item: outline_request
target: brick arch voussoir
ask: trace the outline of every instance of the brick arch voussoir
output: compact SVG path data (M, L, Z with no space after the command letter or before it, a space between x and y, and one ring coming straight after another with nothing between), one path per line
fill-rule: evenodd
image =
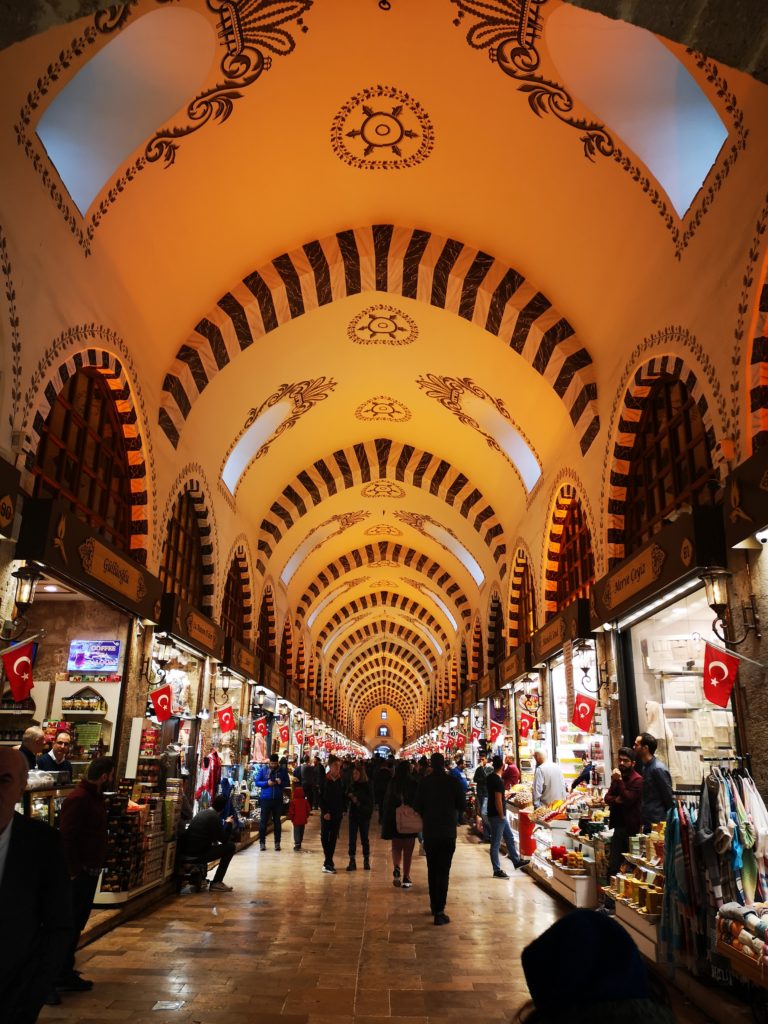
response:
M275 592L271 582L265 582L260 595L259 602L259 611L256 621L256 628L258 631L258 626L261 619L261 608L263 603L266 603L269 634L267 640L266 649L271 651L276 664L278 655L277 632L277 618L275 600Z
M39 370L37 388L22 424L23 447L16 461L21 474L21 487L30 494L33 487L33 472L44 426L58 395L70 379L80 370L91 369L98 371L107 385L116 408L127 456L130 487L131 515L130 556L143 565L147 565L150 537L150 486L146 445L134 395L135 387L127 375L123 361L107 349L88 347L73 352L67 357L50 366L45 374Z
M535 578L530 550L523 540L518 540L515 545L510 576L508 612L508 636L511 647L516 648L519 643L520 632L519 623L522 583L526 566L531 576L531 581L535 592Z
M422 654L434 671L437 666L437 660L434 652L425 639L417 632L408 626L392 620L380 619L362 625L339 640L333 653L340 650L348 650L372 637L376 637L385 640L392 638L401 639Z
M423 661L415 651L398 643L390 641L381 644L378 638L371 638L370 643L362 645L359 653L353 656L345 666L344 672L351 670L361 662L371 657L374 652L378 656L387 656L391 655L410 665L418 671L424 671ZM333 670L340 659L345 655L346 651L338 650L329 663L329 671Z
M388 607L415 618L440 638L444 647L448 642L448 636L436 620L424 606L402 595L386 591L377 591L372 593L362 595L340 608L328 619L326 624L317 636L318 642L323 645L336 628L352 617L370 609Z
M749 345L748 402L749 430L751 437L751 454L768 444L768 252L764 259L757 291L757 309ZM758 225L758 232L765 233L768 222L768 198ZM748 273L745 277L745 290L750 277Z
M548 513L545 521L548 525L544 533L543 584L543 612L545 618L557 611L557 577L562 533L568 510L573 501L579 501L589 529L594 551L596 538L595 523L585 489L578 478L568 470L560 474L554 483L548 507Z
M624 534L631 453L647 399L654 385L661 377L668 376L683 383L694 400L701 416L709 452L715 468L722 469L722 454L718 446L713 414L699 376L681 355L661 354L641 363L633 373L624 394L612 432L613 440L613 456L609 468L606 516L606 544L609 569L624 558L625 548Z
M245 534L240 534L233 542L223 566L223 571L218 582L218 588L219 600L217 606L220 613L222 608L226 578L233 561L237 561L243 587L244 601L244 634L247 642L252 644L255 639L256 623L254 618L255 612L253 579L253 560L249 542Z
M306 244L279 257L240 280L197 325L178 352L163 381L159 425L175 448L193 405L214 377L242 352L285 323L329 303L369 291L401 295L451 312L500 339L540 374L562 400L579 438L582 454L586 454L599 432L597 389L591 355L571 324L520 272L487 253L427 231L388 224L346 230Z
M183 495L188 494L192 502L201 538L201 557L203 584L202 588L203 598L201 611L212 616L215 605L216 593L215 569L217 562L217 531L214 517L212 496L202 467L195 464L183 468L169 490L164 512L163 527L167 537L167 526L171 518L173 509L176 503Z

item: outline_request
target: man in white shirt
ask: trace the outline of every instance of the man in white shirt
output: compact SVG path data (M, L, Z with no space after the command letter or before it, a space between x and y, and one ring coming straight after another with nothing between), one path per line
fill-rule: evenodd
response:
M548 806L556 801L565 799L566 792L564 780L560 766L556 763L548 761L546 752L540 750L535 752L534 756L537 766L534 777L533 790L533 799L534 807Z

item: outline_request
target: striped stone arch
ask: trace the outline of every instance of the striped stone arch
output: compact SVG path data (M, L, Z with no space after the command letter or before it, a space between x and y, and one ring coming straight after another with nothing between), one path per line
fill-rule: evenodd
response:
M86 348L72 354L51 368L33 392L32 403L25 418L23 448L16 462L21 473L21 487L29 494L33 490L33 472L44 426L59 393L71 378L80 370L91 369L98 371L111 392L121 427L128 461L131 503L130 555L141 564L146 566L150 539L149 510L150 498L147 460L131 384L119 359L111 351L95 348Z
M355 684L362 681L374 672L384 677L389 672L396 676L406 679L422 691L426 691L427 687L424 679L420 673L414 670L406 664L393 657L376 657L372 655L369 659L359 665L352 671L345 673L339 686L340 692L346 692Z
M293 635L290 615L286 615L282 632L279 655L279 670L287 680L293 681L294 666Z
M607 503L607 529L606 534L608 565L610 569L623 559L625 551L624 530L631 454L647 400L654 385L662 377L667 376L681 382L695 401L702 420L710 456L715 467L723 460L718 448L712 412L697 375L681 356L668 354L655 357L638 366L627 387L619 411L609 475Z
M257 622L257 649L261 651L262 656L266 656L272 666L276 668L277 640L277 624L273 589L271 584L266 584L263 589L259 609L259 616ZM261 635L266 630L266 636Z
M752 454L768 443L768 255L766 255L762 268L758 290L757 313L751 337L749 373L749 402L751 445ZM763 232L768 221L768 206L763 210Z
M301 690L306 690L306 660L304 639L302 637L299 642L296 656L295 669L295 680Z
M425 670L424 662L416 653L401 644L390 642L381 643L378 638L372 638L368 645L361 645L360 651L354 655L344 667L345 673L353 669L362 662L368 660L372 654L371 648L375 648L376 655L383 656L391 655L414 668L417 672ZM342 655L342 652L336 652L328 664L334 668Z
M265 564L283 537L309 510L340 491L381 479L402 481L435 495L457 511L474 529L489 549L498 566L500 577L506 572L503 528L494 510L477 487L462 473L445 460L409 445L387 439L381 438L350 446L316 462L299 473L284 490L261 523L258 544L258 570L265 573Z
M519 541L515 548L515 552L511 565L511 574L509 592L508 635L511 649L516 648L520 642L519 616L522 587L526 568L530 575L531 587L535 598L535 580L533 570L533 564L529 549L523 541Z
M593 549L595 535L594 524L587 505L581 496L582 492L575 483L568 481L556 485L555 497L550 506L548 533L545 534L546 540L544 606L545 619L557 612L557 583L562 532L569 508L574 501L579 502L590 532Z
M244 619L244 633L246 642L252 643L255 637L256 624L254 620L253 579L253 562L249 543L245 535L241 534L236 538L231 547L228 556L223 565L223 571L218 584L217 591L219 595L217 606L220 613L222 607L226 578L233 563L236 563L240 576L244 597L243 615Z
M366 709L366 713L380 703L390 703L397 706L398 701L392 699L393 696L400 697L411 708L417 708L423 700L423 694L415 690L389 683L384 675L370 680L358 690L348 696L347 708L350 714L354 714L354 709L367 698L371 698L374 694L378 695L376 701L371 701L371 705Z
M468 681L473 682L480 678L484 673L484 664L485 666L482 637L482 629L479 617L476 617L472 631L471 644L471 657L468 674Z
M347 705L354 695L368 688L371 682L383 683L392 689L412 693L418 701L425 700L426 692L422 682L416 678L411 678L403 672L396 672L390 669L384 672L380 669L372 668L368 672L362 673L355 680L351 680L339 688L339 695Z
M378 225L339 232L280 256L250 274L219 299L216 306L197 325L178 352L163 382L159 424L175 448L193 405L213 378L243 351L275 329L309 311L355 294L374 291L407 297L452 312L499 338L539 373L561 399L579 436L582 455L587 453L599 430L596 386L591 356L571 324L521 273L486 253L420 229Z
M297 620L303 620L310 611L312 604L328 588L346 574L368 566L374 566L380 562L396 563L426 576L452 603L459 616L468 621L471 617L471 608L465 593L455 579L436 561L410 547L386 541L380 541L349 552L326 566L309 585L299 601L297 608Z
M209 616L213 615L215 591L215 574L216 558L215 527L212 513L213 505L209 489L199 466L193 466L183 469L169 491L164 514L165 533L161 549L161 564L167 540L168 529L175 506L184 495L189 495L193 505L201 538L201 555L203 583L202 588L202 611ZM188 475L191 471L196 475Z
M506 648L506 641L502 600L499 590L495 586L492 590L488 605L486 640L486 651L485 664L489 669L496 664L495 639L499 639L504 649Z
M417 619L441 640L443 647L448 643L448 636L437 621L425 607L403 595L382 590L368 595L363 595L342 607L328 619L325 626L317 635L317 642L323 645L336 628L348 619L371 608L382 607L392 608Z
M385 619L380 619L372 623L367 623L361 626L346 636L336 646L333 657L362 643L372 636L384 641L391 637L404 642L424 655L433 672L437 666L436 654L429 644L416 632L406 625Z

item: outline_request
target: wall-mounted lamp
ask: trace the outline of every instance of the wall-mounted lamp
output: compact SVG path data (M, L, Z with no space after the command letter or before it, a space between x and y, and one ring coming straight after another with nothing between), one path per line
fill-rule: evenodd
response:
M280 715L288 715L289 709L288 705L285 701L281 701L279 707L279 711Z
M500 694L496 694L493 698L493 706L496 711L501 710L502 706L502 699Z
M220 665L218 669L213 691L213 702L216 707L222 707L227 703L232 673L228 666ZM222 701L217 700L216 695L217 684L220 689L222 694Z
M156 649L156 653L151 652L145 661L142 671L142 675L152 687L165 679L168 664L174 651L173 643L168 633L155 633L153 640ZM157 671L153 671L153 662L157 667Z
M263 708L265 701L266 695L266 691L262 688L258 688L255 693L255 701L258 708Z
M210 716L210 711L206 708L202 708L197 714L197 718L201 720L201 721L205 721L209 720Z
M593 687L590 674L593 666L593 658L595 653L595 649L593 643L586 639L581 639L576 641L573 647L573 652L578 660L578 664L582 674L582 678L580 681L581 688L588 693L598 693L599 689L599 680Z
M37 584L43 575L40 568L33 563L26 563L10 574L16 581L16 589L14 601L16 608L16 615L14 619L5 621L0 632L0 638L4 641L14 641L20 638L27 628L27 621L25 613L34 601Z
M461 717L466 720L469 716L469 709L463 709L461 713Z
M761 639L760 622L755 599L750 583L748 602L741 602L743 633L738 637L732 635L728 598L728 580L732 574L723 567L707 567L700 575L705 587L707 604L715 614L715 619L712 625L713 632L718 639L727 644L735 646L744 642L752 631L757 639ZM747 573L749 576L749 566L747 562Z

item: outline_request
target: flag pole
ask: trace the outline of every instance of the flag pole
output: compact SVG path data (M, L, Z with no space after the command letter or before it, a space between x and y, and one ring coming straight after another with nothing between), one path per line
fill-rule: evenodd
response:
M14 643L4 650L0 651L0 657L1 657L40 638L44 637L46 631L42 630Z
M703 641L710 646L722 652L760 668L765 669L766 665L748 657L736 651L725 647L708 639L706 641L700 634L694 633L692 639L698 639Z

